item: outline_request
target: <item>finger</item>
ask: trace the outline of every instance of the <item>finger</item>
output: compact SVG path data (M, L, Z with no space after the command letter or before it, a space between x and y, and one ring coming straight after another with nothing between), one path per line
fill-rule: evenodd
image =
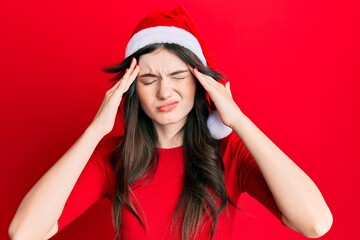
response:
M127 72L131 72L130 74L126 76L127 77L123 79L121 84L119 86L117 90L120 95L121 93L121 95L128 90L130 86L134 81L138 75L139 73L140 68L139 67L136 63L136 61L135 60L135 64L130 66L130 70Z
M122 81L128 78L133 71L136 66L137 66L136 61L136 60L137 59L133 58L129 67L130 68L126 68L125 71L125 72L121 80L119 81Z
M208 85L207 81L209 80L205 79L205 78L203 74L199 72L197 68L196 67L194 68L191 67L189 68L190 70L196 78L201 84L202 86L203 84L203 86L207 91L207 85Z
M193 70L196 75L196 76L201 77L205 80L210 84L214 84L218 86L224 86L212 77L203 73L202 73L196 68L193 69Z
M119 85L120 85L122 80L121 79L119 80L106 92L111 93L117 90L115 89L118 89Z
M128 69L127 76L130 76L134 70L137 66L137 62L136 58L133 58L130 65Z
M125 69L125 72L121 79L116 82L107 92L108 94L112 94L116 91L118 95L121 95L128 90L129 87L136 77L138 73L138 71L134 73L134 70L138 65L136 64L136 60L137 59L133 58L129 67ZM131 77L134 74L136 75L135 78ZM130 80L130 84L129 82L129 78L131 78Z
M140 71L140 69L139 65L136 65L133 71L130 75L125 85L124 91L126 92L129 88L133 82L134 82L138 75Z
M136 66L137 66L136 61L136 60L137 59L133 58L129 67L130 68L126 68L125 71L124 75L122 77L116 85L118 89L119 88L125 83L123 82L127 82L127 80L133 71Z
M124 77L125 79L129 77L124 75L128 75L129 69L127 68L126 67L125 72L121 79L117 80L117 82L107 91L110 93L111 93L117 90L122 83L123 81L124 83Z
M226 90L228 94L232 97L232 93L230 87L230 82L228 81L225 85Z
M207 92L211 91L211 88L215 87L218 88L224 88L224 86L213 78L209 76L198 71L199 70L195 67L192 71L194 75L199 81L205 89Z

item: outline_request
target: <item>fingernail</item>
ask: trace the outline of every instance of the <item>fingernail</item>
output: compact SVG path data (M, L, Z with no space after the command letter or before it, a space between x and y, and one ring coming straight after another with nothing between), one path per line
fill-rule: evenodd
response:
M126 67L125 73L127 73L129 69L127 68Z
M195 65L194 70L198 71L198 69Z

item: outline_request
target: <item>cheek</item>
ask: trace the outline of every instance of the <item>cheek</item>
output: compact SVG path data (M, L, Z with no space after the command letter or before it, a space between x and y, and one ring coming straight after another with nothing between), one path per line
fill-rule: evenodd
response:
M188 88L184 89L183 88L182 94L182 98L184 102L184 105L185 103L188 109L188 107L192 108L194 104L195 98L195 88L190 88L190 85Z
M143 105L144 101L144 95L145 97L144 90L141 86L140 88L138 84L137 86L136 93L137 93L140 104L141 105Z
M185 90L187 97L193 100L194 100L195 96L196 89L196 85L195 81L192 81L188 83L184 90Z
M153 96L153 94L151 88L142 86L139 86L139 83L137 86L137 92L140 105L141 107L142 105L143 109L147 106L151 105L152 100Z

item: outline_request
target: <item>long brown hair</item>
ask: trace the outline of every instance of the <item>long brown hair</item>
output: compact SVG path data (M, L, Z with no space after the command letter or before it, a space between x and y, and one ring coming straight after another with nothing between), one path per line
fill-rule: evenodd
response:
M181 234L182 239L194 239L201 231L201 226L204 221L209 221L211 226L210 238L212 238L216 228L218 217L229 201L225 188L223 174L224 167L219 150L219 142L211 137L206 122L209 114L210 106L204 89L197 80L197 84L193 109L189 113L185 124L182 129L185 171L183 180L184 184L178 204L173 216L172 230ZM145 114L140 105L136 90L136 83L132 85L124 97L124 111L125 133L120 143L112 154L111 161L115 171L116 181L116 189L113 206L114 223L118 238L121 227L122 219L121 211L122 207L127 208L145 228L144 220L136 209L140 207L132 190L133 184L143 180L151 181L151 175L155 173L158 162L156 146L158 137L151 119ZM138 58L142 55L149 53L159 48L163 48L170 51L192 67L196 67L202 72L216 79L221 79L222 75L208 67L204 66L197 56L187 49L175 44L152 44L141 49L127 58L120 64L104 69L107 73L116 73L114 79L120 79L123 75L125 70L130 64L132 58Z

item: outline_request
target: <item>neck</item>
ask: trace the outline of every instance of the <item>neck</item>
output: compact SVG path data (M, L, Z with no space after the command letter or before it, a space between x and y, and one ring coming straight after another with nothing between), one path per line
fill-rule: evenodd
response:
M158 142L157 147L162 148L172 148L177 147L183 145L183 138L182 129L181 131L182 125L181 127L177 126L173 125L161 126L155 126L158 136Z

